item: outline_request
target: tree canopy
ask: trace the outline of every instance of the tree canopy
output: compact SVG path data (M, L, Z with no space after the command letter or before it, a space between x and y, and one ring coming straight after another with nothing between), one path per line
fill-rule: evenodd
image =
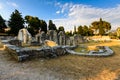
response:
M24 28L24 19L22 17L21 13L17 10L15 10L11 15L9 21L9 23L8 24L11 29L10 30L10 34L12 34L17 35L19 30L23 28Z
M42 30L40 31L44 31L46 34L47 30L47 23L43 20L41 20L37 17L35 17L27 15L26 17L25 15L25 20L28 25L28 29L31 34L33 35L37 34L40 29ZM32 29L33 29L33 30L32 31Z
M57 30L56 26L57 25L53 24L52 20L49 20L49 25L48 26L49 30Z
M47 33L47 24L44 20L40 20L40 25L41 31L45 31L43 32Z
M67 35L68 36L73 36L72 31L68 31L64 33Z
M58 33L61 31L65 31L63 26L60 26L58 29Z
M118 39L119 37L120 39L120 27L118 27L116 31Z
M38 17L29 16L25 16L25 20L28 25L28 27L31 27L36 30L39 30L40 26L40 21Z
M78 34L82 35L83 34L83 30L82 26L78 26Z
M83 26L80 25L80 27L79 25L76 33L81 35L84 36L92 36L93 34L93 30L89 27L85 25Z
M99 21L95 21L91 23L91 29L94 29L95 33L99 35L103 35L107 33L111 28L111 24L108 22L102 20L102 19L101 17Z
M4 28L8 28L7 27L5 23L5 20L3 19L1 15L0 16L0 32L4 32Z
M36 33L38 33L38 30L40 29L40 22L39 20L38 17L29 16L29 15L25 16L25 20L28 25L28 26L27 26L29 31L32 35L35 35ZM33 30L32 29L33 29ZM32 31L31 30L32 30Z

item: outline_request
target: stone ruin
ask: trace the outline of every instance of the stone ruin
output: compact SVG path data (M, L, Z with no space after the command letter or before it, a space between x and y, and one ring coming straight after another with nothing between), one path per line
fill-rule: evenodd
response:
M5 41L5 39L1 40L1 43L3 43L6 51L7 51L11 54L19 61L21 61L33 58L51 58L67 54L75 54L85 56L108 56L113 54L114 52L108 47L103 47L101 51L95 52L97 51L91 51L87 54L85 54L78 52L76 52L72 49L74 49L78 46L77 45L84 42L84 38L80 35L76 34L74 36L70 37L65 35L65 32L61 31L58 34L56 31L52 30L50 30L46 33L42 31L39 32L35 37L34 42L32 37L31 35L27 30L27 29L23 28L25 29L21 29L18 34L18 38L17 39L15 38L9 39L11 40L6 39ZM31 46L33 42L38 44L42 46L41 48L40 46L37 48L31 48L23 46L22 44L30 44L30 46ZM99 47L100 49L102 48L100 47Z
M41 31L35 36L35 40L33 41L33 39L31 35L27 30L27 29L24 28L24 29L19 30L18 36L15 38L13 38L9 40L8 39L0 41L4 44L4 46L6 51L7 51L15 57L18 61L22 61L27 59L36 58L34 57L47 58L51 58L67 54L66 49L72 49L76 46L64 46L66 45L65 41L66 43L65 39L66 41L65 37L65 33L61 32L59 33L59 37L56 31L52 30L50 30L46 33L42 31ZM29 44L30 47L33 43L34 42L35 42L40 45L38 46L40 47L34 48L30 48L23 45L24 44Z
M18 35L18 40L19 40L26 44L29 43L30 45L32 37L31 34L26 30L28 29L22 28L24 29L20 29Z
M74 45L74 46L79 44L85 42L84 38L80 35L76 34L72 37L67 36L64 31L60 31L58 34L55 30L47 30L49 31L45 34L46 33L42 31L37 34L36 37L37 42L39 42L39 44L43 44L45 40L50 40L55 42L59 45Z

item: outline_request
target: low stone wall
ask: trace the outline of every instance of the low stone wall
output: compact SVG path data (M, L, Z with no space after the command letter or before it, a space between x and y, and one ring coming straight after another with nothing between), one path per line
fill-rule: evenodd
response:
M98 57L102 56L106 57L104 56L110 56L114 54L113 49L112 51L109 47L105 46L98 46L96 47L103 48L105 49L102 51L99 49L99 51L96 51L92 50L87 53L84 53L76 52L72 50L67 49L67 51L68 53L82 56L100 56Z
M22 42L19 40L11 40L10 39L9 44L19 46L21 47L22 46Z
M34 49L24 48L18 47L14 45L6 44L7 45L3 45L5 46L5 50L9 52L8 53L12 55L16 60L21 61L33 58L53 58L59 56L61 56L67 54L66 49L66 48L61 46L51 47L43 47L38 49Z

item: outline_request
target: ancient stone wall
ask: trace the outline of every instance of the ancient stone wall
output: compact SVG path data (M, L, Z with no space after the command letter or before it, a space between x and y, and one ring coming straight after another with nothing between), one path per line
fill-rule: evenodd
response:
M45 40L50 40L55 42L59 45L77 45L84 42L84 40L82 36L77 34L73 35L75 36L70 37L66 35L64 31L60 31L58 34L57 31L53 30L48 30L46 34L43 32L43 31L39 33L36 35L36 40L41 44L42 42L43 44ZM42 34L44 33L44 35Z

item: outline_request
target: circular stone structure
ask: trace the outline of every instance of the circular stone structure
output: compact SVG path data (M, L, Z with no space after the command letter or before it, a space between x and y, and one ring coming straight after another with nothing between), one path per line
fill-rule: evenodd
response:
M68 53L82 56L109 56L114 54L114 52L107 46L88 46L89 50L87 53L83 51L84 52L77 52L73 50L67 49L67 51ZM98 48L97 49L97 50L94 49Z

